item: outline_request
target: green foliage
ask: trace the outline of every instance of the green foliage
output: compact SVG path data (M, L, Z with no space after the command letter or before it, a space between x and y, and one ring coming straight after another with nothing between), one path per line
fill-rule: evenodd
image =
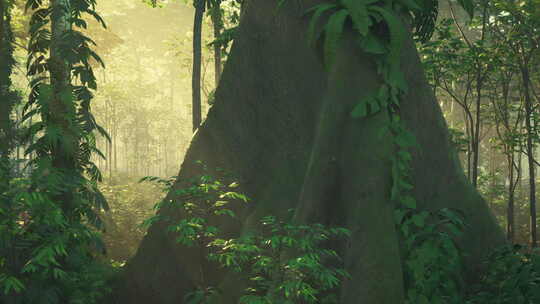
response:
M0 167L0 258L0 303L99 303L107 291L105 273L110 269L100 264L95 258L104 248L98 232L90 227L103 228L96 210L107 209L107 203L97 188L97 182L101 180L101 174L90 158L92 153L101 154L96 148L94 130L109 138L106 133L95 121L90 111L91 90L97 87L88 59L92 58L102 64L99 58L88 46L92 41L77 31L71 29L53 39L47 25L65 16L74 27L85 28L86 24L80 17L82 13L88 13L104 25L100 16L94 11L95 1L79 0L69 1L70 7L64 7L57 2L45 3L41 1L29 0L25 6L34 10L30 23L31 38L29 43L28 76L32 76L30 97L24 108L23 122L39 114L41 119L34 123L27 129L26 138L38 138L26 150L26 154L34 153L36 157L27 165L32 168L30 178L16 178L10 175L12 169L8 164ZM71 77L80 81L78 86L70 84ZM47 80L47 71L51 80Z
M329 241L349 236L349 231L343 228L327 228L320 224L306 225L295 225L288 221L281 221L272 216L267 216L261 219L262 231L255 231L238 238L228 239L223 238L219 227L213 224L216 217L234 218L236 214L228 205L234 201L248 203L248 197L233 190L239 186L238 182L225 183L209 174L204 174L190 180L191 186L184 189L173 190L175 201L163 201L155 206L158 210L165 206L180 206L184 212L184 218L168 226L168 231L175 233L177 242L186 246L198 248L202 254L207 252L208 259L236 272L242 273L250 283L245 295L240 298L240 303L313 303L337 303L335 293L341 279L349 276L344 269L334 266L342 263L336 251L325 248ZM214 294L218 292L216 288L208 286L203 274L197 288L185 296L187 303L205 303ZM146 177L142 180L163 183L170 190L172 179L164 180L154 177ZM158 220L164 220L157 215L144 222L149 225ZM203 164L203 169L207 173L207 169Z
M325 249L324 243L330 240L348 237L350 233L346 228L327 228L320 224L304 225L295 225L288 221L280 221L272 216L266 216L260 220L264 231L245 235L241 238L228 240L220 239L215 240L208 245L217 248L217 252L209 255L210 260L218 261L222 265L238 272L249 273L250 286L246 290L246 294L240 298L240 303L338 303L333 300L340 281L349 276L343 268L333 266L342 262L335 250Z
M467 151L467 147L469 144L469 139L465 136L464 132L463 132L458 129L452 128L448 128L448 130L450 134L450 138L452 143L456 150L456 151L463 152Z
M65 216L57 203L41 192L28 192L32 182L27 179L11 179L7 189L0 189L0 299L12 299L16 303L96 303L110 290L106 283L111 274L110 268L94 260L94 253L103 247L98 233L88 229L84 224L72 222Z
M461 280L462 258L455 239L461 235L465 226L463 214L457 210L443 209L436 212L423 211L419 212L410 208L407 213L400 219L402 231L404 235L404 244L407 253L404 272L405 273L406 303L463 303L461 293L463 288Z
M491 303L496 304L531 304L540 302L540 253L537 249L532 252L525 252L524 247L519 245L501 247L490 254L489 259L484 263L488 270L487 274L483 276L481 283L473 291L466 303L471 304Z
M3 6L3 11L0 12L0 28L3 32L0 32L0 157L7 158L15 143L16 134L15 125L10 116L15 106L21 101L21 97L18 91L14 90L12 86L11 76L16 65L14 54L14 35L12 29L12 22L11 13L13 5L12 1L7 1Z
M389 130L392 135L396 151L392 159L392 180L391 199L396 203L395 218L405 246L405 276L408 303L459 303L459 298L453 297L459 291L460 255L454 240L463 230L463 220L455 213L445 209L435 213L416 210L417 202L411 193L413 186L410 181L410 163L412 156L408 149L419 148L412 133L407 130L400 119L399 110L401 97L409 91L400 65L401 47L406 35L402 22L399 17L401 13L414 15L413 23L416 29L416 37L425 42L432 34L437 13L437 3L433 1L379 1L375 0L357 1L340 0L330 3L322 3L307 11L313 13L307 35L311 44L319 38L315 31L316 24L323 13L330 13L324 29L324 50L326 69L330 69L343 31L350 23L357 36L359 47L368 54L372 54L383 82L378 91L370 93L358 103L351 113L352 118L365 118L386 109L390 117L390 121L383 131ZM471 1L459 1L472 15Z
M186 181L190 186L183 189L172 189L176 177L172 177L166 180L156 177L148 176L141 179L140 182L146 181L160 183L165 191L170 191L174 198L173 200L166 198L154 206L154 210L159 210L165 207L181 207L188 217L168 227L169 231L179 232L178 242L187 246L191 246L200 241L205 242L207 238L211 238L216 236L217 228L213 226L208 226L208 221L210 217L220 217L225 216L233 218L236 216L235 212L231 209L229 204L233 201L248 203L249 199L245 195L232 191L238 187L238 183L234 181L224 185L221 180L214 177L206 166L201 162L197 162L201 167L205 174L198 176ZM154 222L161 219L161 215L157 214L144 221L143 226L148 227ZM225 175L225 179L230 175L224 172L220 169L216 169L215 173Z
M100 213L106 228L103 239L107 249L107 258L119 262L126 261L134 255L140 242L146 233L146 229L138 225L153 214L152 205L164 196L160 187L154 183L148 183L142 184L125 176L119 175L111 180L106 179L99 187L110 207L109 211Z

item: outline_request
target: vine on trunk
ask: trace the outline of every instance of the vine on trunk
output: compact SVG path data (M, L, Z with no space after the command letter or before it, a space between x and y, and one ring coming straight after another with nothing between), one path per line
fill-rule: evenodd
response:
M413 188L410 176L412 156L408 149L420 148L411 132L407 130L400 117L400 100L408 93L408 86L400 66L400 57L403 43L407 35L403 19L412 19L412 24L415 29L413 36L417 41L425 42L429 40L433 32L438 9L437 0L334 0L314 6L305 12L312 14L308 29L308 40L312 45L323 36L324 67L329 71L333 64L340 39L345 28L350 24L357 37L359 47L374 58L383 83L376 91L370 93L355 106L351 113L352 118L366 118L386 110L390 119L383 132L391 132L394 145L396 151L392 157L392 179L391 200L397 203L394 213L395 221L403 238L406 259L404 279L407 292L406 299L407 303L429 303L428 299L432 301L461 301L454 296L460 292L459 282L460 255L453 237L460 235L464 227L463 214L458 211L443 209L437 212L421 211L416 209L417 203L411 192ZM319 20L325 13L329 16L322 32L316 34L315 28ZM472 0L459 0L460 3L472 17ZM278 6L282 6L285 0L278 0Z

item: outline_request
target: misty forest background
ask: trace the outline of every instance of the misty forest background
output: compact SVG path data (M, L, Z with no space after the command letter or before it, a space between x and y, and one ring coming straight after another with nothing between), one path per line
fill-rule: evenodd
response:
M220 0L219 27L207 8L202 21L202 47L200 83L194 84L194 5L189 1L162 1L155 3L133 0L99 0L95 9L108 25L105 29L90 15L81 17L88 25L82 32L97 43L92 48L105 63L105 68L90 57L89 64L93 69L97 86L93 93L91 110L98 124L110 134L110 142L103 136L96 136L96 146L106 158L92 155L90 159L100 169L103 179L97 186L108 202L109 210L97 210L106 228L102 235L107 251L97 259L120 268L134 255L147 229L140 224L155 213L153 206L166 195L159 184L138 182L145 176L171 177L177 175L196 128L193 98L200 99L202 121L213 104L214 91L227 58L241 12L241 0ZM540 34L537 29L515 30L523 16L540 21L540 5L539 1L477 1L474 19L455 0L441 1L434 35L428 43L417 45L428 80L443 112L464 171L471 184L481 193L510 242L536 248L539 244L536 230L540 222L536 205L539 184L537 171L540 160L540 49ZM30 125L40 121L38 116L23 119L25 104L31 94L30 84L40 73L29 74L26 67L32 9L25 10L26 0L0 0L3 5L0 16L3 26L9 22L13 37L11 41L15 63L10 70L10 88L2 87L16 101L6 114L6 107L0 107L0 115L10 117L16 130L21 133ZM17 139L9 154L12 175L21 178L30 176L33 166L24 166L37 157L36 151L25 153L35 142L35 138ZM0 58L1 73L7 73L7 39L3 38ZM504 6L511 2L521 15L510 14ZM28 216L21 212L18 223L24 226ZM200 98L193 89L200 90Z

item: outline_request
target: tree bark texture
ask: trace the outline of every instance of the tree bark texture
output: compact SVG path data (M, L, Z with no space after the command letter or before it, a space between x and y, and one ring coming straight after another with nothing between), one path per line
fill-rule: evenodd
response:
M349 114L356 103L381 84L373 59L356 48L352 34L348 31L339 46L335 65L328 74L323 68L321 53L308 46L305 38L309 17L302 16L304 10L320 2L309 0L287 2L283 9L274 15L275 1L252 0L247 2L238 32L216 93L215 105L211 108L205 121L195 134L179 173L179 178L184 179L201 173L193 161L202 159L210 168L218 167L230 170L240 178L241 188L252 200L250 207L239 213L241 221L221 226L231 236L255 227L260 217L266 215L285 215L289 208L295 209L296 220L343 226L353 231L351 239L338 248L352 277L342 283L340 296L342 304L402 304L404 295L399 240L393 220L393 206L390 202L392 141L388 134L380 137L380 129L389 119L385 111L364 119L352 119ZM411 91L403 98L401 114L406 127L414 133L421 148L413 151L412 174L414 193L420 209L436 210L445 207L459 208L465 212L469 225L459 243L468 256L465 262L468 281L474 281L479 273L480 261L491 247L504 244L505 238L486 204L465 177L449 138L447 127L438 104L426 81L413 41L409 35L402 51L402 66ZM151 303L162 304L183 303L183 296L194 288L198 277L197 250L175 244L174 236L165 231L168 224L159 222L151 226L136 255L126 266L126 272L115 295L117 303ZM235 304L244 287L234 275L214 270L210 264L204 264L210 283L223 289L226 293L215 300L216 304ZM163 209L161 214L177 218L183 215L177 209ZM174 190L186 185L182 182L176 182ZM166 199L173 199L175 194L171 190Z

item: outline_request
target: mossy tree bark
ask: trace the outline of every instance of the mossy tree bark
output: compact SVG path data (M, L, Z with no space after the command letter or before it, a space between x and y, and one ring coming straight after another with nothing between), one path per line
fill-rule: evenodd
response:
M392 143L388 135L380 136L379 131L389 118L384 112L364 119L351 119L349 113L361 97L380 85L374 61L356 48L352 34L348 33L340 44L336 62L329 74L324 71L319 53L308 46L305 39L308 17L301 16L304 10L322 1L289 1L277 14L273 14L276 2L265 0L250 0L245 5L239 31L216 93L216 101L204 123L194 136L179 175L181 179L200 173L193 161L202 160L209 166L229 169L239 176L243 192L252 198L253 204L240 215L242 221L222 226L230 234L253 228L263 214L284 215L289 208L294 208L298 220L344 225L353 232L351 240L339 247L351 276L341 287L341 303L394 304L403 302L402 270L397 232L394 225L390 200ZM458 208L464 211L470 224L459 243L466 254L466 275L469 280L475 280L480 260L489 249L504 243L504 236L483 200L466 179L450 142L446 124L433 94L427 83L412 39L408 37L402 52L402 66L411 91L403 100L401 114L407 128L415 134L421 149L413 151L412 177L415 187L414 192L420 209ZM128 264L122 283L116 294L117 303L183 303L183 296L194 288L194 282L198 278L197 251L177 245L173 236L166 232L166 224L158 222L150 228L136 255ZM203 265L214 285L222 287L226 292L216 303L237 303L237 297L244 287L232 275L213 270L212 265ZM168 208L161 213L175 217L182 217L178 212ZM174 189L182 188L183 183L176 182ZM171 190L167 199L175 198Z

